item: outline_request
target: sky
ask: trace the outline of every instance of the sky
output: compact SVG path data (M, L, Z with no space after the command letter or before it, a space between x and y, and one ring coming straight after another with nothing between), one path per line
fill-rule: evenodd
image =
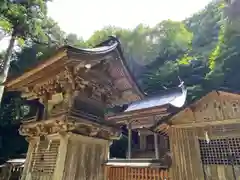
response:
M49 16L53 18L66 33L74 33L83 38L87 39L97 30L109 25L132 29L140 23L147 25L153 26L163 20L169 19L174 20L182 20L190 16L194 13L204 8L211 0L140 0L79 0L54 0L48 4L48 12ZM0 50L5 49L8 43L9 39L5 39L0 42Z

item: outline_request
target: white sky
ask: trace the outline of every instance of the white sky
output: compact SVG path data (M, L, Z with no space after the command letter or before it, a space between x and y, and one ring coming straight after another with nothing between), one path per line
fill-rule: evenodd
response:
M115 1L117 0L52 0L54 1L48 4L48 8L49 16L53 18L66 33L74 33L83 38L88 39L95 31L100 29L106 26L111 25L126 28L134 28L140 23L152 26L158 23L163 20L167 19L178 20L182 20L205 7L211 0L122 0ZM5 49L8 43L7 39L0 41L0 50Z

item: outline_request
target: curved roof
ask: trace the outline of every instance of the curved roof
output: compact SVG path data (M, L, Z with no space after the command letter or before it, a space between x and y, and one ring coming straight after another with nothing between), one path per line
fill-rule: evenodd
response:
M77 48L67 45L60 48L48 59L42 62L28 71L22 75L12 80L8 80L5 84L5 87L9 90L19 91L23 87L38 81L43 77L46 77L46 74L51 73L51 77L55 74L59 73L60 69L63 69L66 65L71 64L77 65L80 63L90 64L92 67L96 65L101 63L102 61L110 56L114 59L117 58L116 64L118 63L117 67L121 69L120 71L124 73L125 78L123 83L127 86L126 88L133 90L132 92L140 98L136 99L140 99L144 97L144 93L139 87L131 72L130 72L123 54L120 41L116 37L111 37L93 48ZM116 87L120 89L124 86L119 84ZM110 76L114 76L116 72L112 72Z
M182 107L185 103L187 95L187 90L184 86L176 88L167 90L166 90L160 94L147 98L146 98L143 100L137 101L130 104L129 104L127 108L124 112L128 112L138 110L145 109L162 106L165 105L171 105L178 108Z

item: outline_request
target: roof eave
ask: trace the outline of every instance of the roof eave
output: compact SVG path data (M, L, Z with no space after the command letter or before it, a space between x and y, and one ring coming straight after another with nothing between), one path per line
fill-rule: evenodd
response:
M21 82L27 79L32 76L32 75L37 73L41 71L45 68L50 66L51 65L55 63L65 56L67 56L67 48L64 46L57 50L55 55L54 55L44 62L39 64L39 65L32 69L26 72L20 76L14 79L10 80L8 80L5 84L5 88L10 89L11 91L11 87L12 87Z
M135 119L133 118L138 117L155 116L156 114L163 113L169 113L168 110L168 108L171 106L168 104L164 105L151 108L141 109L136 110L132 111L124 112L120 112L120 113L108 116L106 116L106 120L109 121L121 121L122 118L123 120L130 119Z

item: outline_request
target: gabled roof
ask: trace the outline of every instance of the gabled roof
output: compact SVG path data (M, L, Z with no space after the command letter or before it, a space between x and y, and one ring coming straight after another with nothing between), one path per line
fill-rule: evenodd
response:
M162 119L154 126L151 128L155 131L161 131L163 132L167 130L170 126L175 125L185 125L185 127L192 127L197 124L200 123L202 124L206 122L206 124L211 122L218 121L218 120L223 122L225 120L236 119L235 115L236 116L238 116L239 112L238 111L234 112L231 107L232 104L235 105L240 103L240 94L235 92L229 91L213 90L198 100L187 106L188 107L181 108L176 112ZM210 118L211 119L206 119L206 118Z

